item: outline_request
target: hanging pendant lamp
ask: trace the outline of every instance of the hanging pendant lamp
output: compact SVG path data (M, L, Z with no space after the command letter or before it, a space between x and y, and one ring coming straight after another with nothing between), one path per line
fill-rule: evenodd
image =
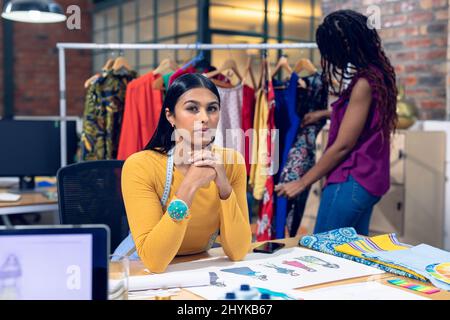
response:
M28 0L11 0L6 2L2 14L3 18L19 22L34 23L53 23L65 21L66 17L60 5L52 0L38 0L34 1Z

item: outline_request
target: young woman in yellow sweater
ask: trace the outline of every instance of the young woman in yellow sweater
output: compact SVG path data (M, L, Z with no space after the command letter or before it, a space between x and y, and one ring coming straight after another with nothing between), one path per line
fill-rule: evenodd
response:
M216 87L210 80L199 74L186 74L176 79L167 91L157 129L144 151L133 154L125 162L122 173L122 191L130 229L136 247L137 253L147 268L156 273L163 272L176 255L194 254L208 250L220 231L220 242L226 255L233 261L243 259L250 248L251 234L246 196L246 173L245 162L241 154L233 150L213 146L214 137L213 133L218 124L220 113L220 97Z

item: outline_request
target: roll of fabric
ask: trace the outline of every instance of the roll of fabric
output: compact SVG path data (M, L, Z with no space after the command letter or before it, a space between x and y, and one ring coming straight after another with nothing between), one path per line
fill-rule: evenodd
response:
M377 268L390 273L411 278L416 280L427 281L421 276L419 277L410 273L383 265L373 261L339 252L335 250L335 246L336 246L363 239L363 238L356 233L355 229L350 227L351 228L343 228L332 230L327 232L304 236L300 240L298 245L309 248L313 250L325 253L343 258Z

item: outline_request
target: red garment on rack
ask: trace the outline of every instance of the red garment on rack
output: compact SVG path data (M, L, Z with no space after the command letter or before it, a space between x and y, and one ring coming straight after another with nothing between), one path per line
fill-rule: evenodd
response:
M192 66L189 67L185 69L181 69L183 68L178 69L175 73L171 75L169 81L169 85L171 85L175 79L176 79L182 75L190 73L195 73L197 72L195 68Z
M153 134L158 124L162 106L162 92L152 88L153 82L161 75L154 76L152 72L151 72L131 82L127 87L125 101L125 105L119 144L117 159L124 160L134 153L142 150L149 141Z
M255 90L248 85L244 85L243 88L242 116L242 128L245 134L248 130L253 128L254 114L255 105L256 101L255 96ZM247 175L250 175L250 170L251 166L250 161L251 156L250 141L246 137L245 142L244 156L246 164Z
M273 173L271 165L276 162L271 159L275 156L272 152L275 142L275 133L274 135L275 123L274 115L275 107L275 94L271 79L268 84L268 90L267 95L269 110L267 127L268 131L267 138L267 148L268 154L266 166L271 169L265 183L265 189L263 197L263 201L258 214L258 219L257 223L258 225L256 237L257 241L272 240L272 222L274 214L274 184Z

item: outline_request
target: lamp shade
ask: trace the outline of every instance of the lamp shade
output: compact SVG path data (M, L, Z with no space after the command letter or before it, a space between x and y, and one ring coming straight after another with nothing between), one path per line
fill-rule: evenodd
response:
M60 5L51 0L39 0L35 1L25 0L13 0L9 1L6 1L2 14L3 18L19 22L34 23L53 23L65 21L66 18Z

